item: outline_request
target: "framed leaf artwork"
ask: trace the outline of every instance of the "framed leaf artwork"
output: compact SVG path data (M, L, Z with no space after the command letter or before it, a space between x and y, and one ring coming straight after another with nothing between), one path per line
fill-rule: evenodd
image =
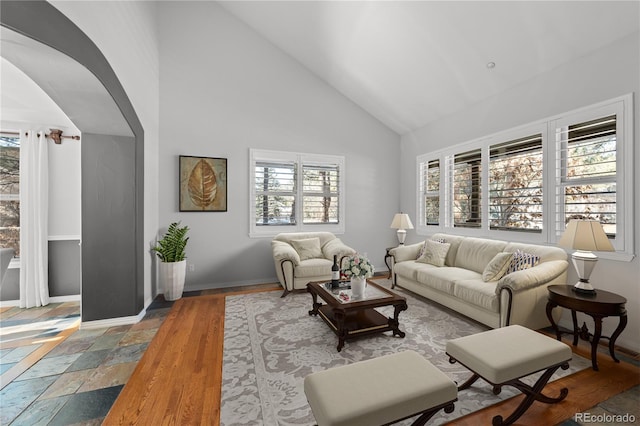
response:
M179 156L180 179L179 186L179 210L183 212L227 212L227 158L221 158L186 156Z

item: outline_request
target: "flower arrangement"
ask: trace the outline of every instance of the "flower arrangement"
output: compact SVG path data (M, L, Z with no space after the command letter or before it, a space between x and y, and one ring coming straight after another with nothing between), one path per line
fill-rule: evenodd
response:
M367 258L356 253L356 254L348 257L343 263L343 267L342 274L347 278L355 277L366 278L372 277L374 273L374 267Z

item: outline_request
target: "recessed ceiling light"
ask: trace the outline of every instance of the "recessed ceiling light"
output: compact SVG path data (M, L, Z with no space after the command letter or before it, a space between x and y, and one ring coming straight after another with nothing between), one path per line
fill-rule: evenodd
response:
M486 66L488 69L492 69L495 68L496 65L495 62L488 62L486 65Z

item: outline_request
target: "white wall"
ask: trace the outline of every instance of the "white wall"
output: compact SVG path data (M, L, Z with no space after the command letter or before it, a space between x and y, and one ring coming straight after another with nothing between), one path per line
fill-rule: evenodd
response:
M401 208L415 216L416 202L416 187L415 166L416 156L434 150L472 140L477 138L629 93L634 92L635 141L634 164L640 164L640 149L638 145L640 130L639 114L640 110L640 34L636 33L578 60L566 64L499 95L402 137L401 162ZM640 352L640 260L637 256L630 262L600 260L590 280L595 287L618 293L627 298L628 325L617 341L619 345ZM640 223L640 175L636 172L633 178L635 183L634 223ZM610 336L618 323L617 318L604 319L603 334ZM636 225L634 232L636 253L640 242L640 226ZM570 264L568 282L572 283L578 281L575 271ZM570 328L571 322L569 313L565 313L561 324ZM578 319L580 324L586 320L593 332L593 321L581 315ZM420 239L412 233L414 243Z
M249 148L342 155L346 156L346 233L340 236L345 242L370 256L375 265L382 269L385 248L394 243L395 235L388 225L399 206L399 136L390 130L235 18L214 2L160 2L158 6L160 41L160 120L161 140L159 166L160 201L159 206L161 228L178 219L191 228L186 260L196 268L187 272L186 290L275 281L275 270L271 255L270 238L249 239ZM178 155L221 157L228 159L228 212L188 213L178 211Z
M151 242L155 240L158 227L158 157L159 135L159 79L158 42L156 28L156 2L136 1L84 1L80 2L68 1L50 1L53 5L85 32L103 53L121 82L142 124L145 134L144 206L145 216L144 233L145 241ZM151 302L154 295L152 284L153 271L152 266L152 255L149 251L145 257L144 271L145 305Z

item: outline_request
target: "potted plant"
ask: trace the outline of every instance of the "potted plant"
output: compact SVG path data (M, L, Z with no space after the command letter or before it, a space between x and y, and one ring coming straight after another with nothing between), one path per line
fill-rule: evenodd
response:
M186 235L189 229L187 226L180 227L180 222L173 222L169 227L163 238L159 240L156 246L151 249L156 253L161 262L159 268L159 276L160 286L163 290L165 300L171 301L176 300L181 298L184 286L186 271L186 263L185 248L189 238Z

